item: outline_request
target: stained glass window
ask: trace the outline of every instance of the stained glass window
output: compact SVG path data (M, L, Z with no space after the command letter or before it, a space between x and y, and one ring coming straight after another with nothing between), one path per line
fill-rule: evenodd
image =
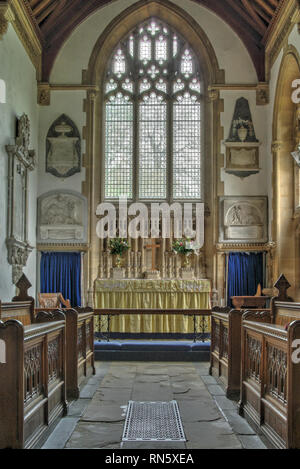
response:
M152 18L139 26L120 42L113 54L108 68L104 87L105 99L105 173L104 171L105 199L114 199L125 194L129 199L152 200L190 199L200 200L202 193L201 181L202 129L202 92L201 75L195 54L188 44L177 32L156 18Z

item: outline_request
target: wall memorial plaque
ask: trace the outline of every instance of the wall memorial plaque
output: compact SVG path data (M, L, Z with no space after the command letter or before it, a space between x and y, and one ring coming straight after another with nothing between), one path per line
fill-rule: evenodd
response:
M229 196L231 197L220 197L220 237L219 241L222 243L264 243L268 241L268 208L267 197Z
M9 157L8 174L8 213L7 236L6 243L8 251L8 261L12 268L12 280L15 285L21 276L23 269L26 265L28 257L33 248L29 245L28 236L28 172L34 170L36 165L35 154L35 150L29 150L30 138L30 124L28 115L24 114L17 121L17 136L14 145L6 145L6 151Z
M79 131L76 126L70 118L63 114L52 125L48 133L46 141L46 171L57 177L66 178L71 176L81 171L81 143Z

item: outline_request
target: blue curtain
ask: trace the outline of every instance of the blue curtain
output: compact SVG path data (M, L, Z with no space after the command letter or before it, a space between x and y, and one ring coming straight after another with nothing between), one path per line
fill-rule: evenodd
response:
M261 284L262 288L264 287L264 276L263 257L263 253L230 253L228 261L228 295L227 304L232 307L232 303L230 299L233 296L253 296L256 294L258 285Z
M41 293L56 293L61 292L64 298L70 300L72 307L81 306L81 253L57 252L43 252L42 254L40 270L41 274Z

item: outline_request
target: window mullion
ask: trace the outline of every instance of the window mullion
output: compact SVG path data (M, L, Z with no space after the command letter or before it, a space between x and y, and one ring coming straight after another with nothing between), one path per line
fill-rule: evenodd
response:
M134 108L133 119L133 200L137 201L139 198L139 64L139 41L135 35L134 48L134 57L133 64L134 62L133 79L134 83L133 104Z
M169 202L172 203L173 197L173 97L173 77L174 73L173 66L173 38L171 34L167 42L168 46L168 82L167 84L168 88L167 92L168 96L167 101L167 162L167 197Z

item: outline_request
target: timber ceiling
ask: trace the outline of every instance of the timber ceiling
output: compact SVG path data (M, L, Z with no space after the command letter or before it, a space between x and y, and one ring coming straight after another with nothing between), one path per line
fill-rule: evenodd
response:
M43 80L47 82L55 58L61 46L77 25L93 12L102 6L113 2L115 0L23 0L35 26L44 46L43 75ZM251 56L256 68L259 80L264 82L264 40L272 23L285 0L192 0L213 11L227 22L242 39Z

